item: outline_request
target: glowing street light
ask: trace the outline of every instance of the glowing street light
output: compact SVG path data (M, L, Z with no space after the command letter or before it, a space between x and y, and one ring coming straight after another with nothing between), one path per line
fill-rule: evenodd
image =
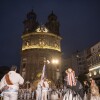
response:
M89 74L90 78L92 75L90 72Z
M59 62L59 60L57 59L47 60L49 59L44 58L44 64L47 63L48 64L52 63L53 64L58 64Z
M53 59L51 62L54 64L58 64L59 62L59 60L57 59Z

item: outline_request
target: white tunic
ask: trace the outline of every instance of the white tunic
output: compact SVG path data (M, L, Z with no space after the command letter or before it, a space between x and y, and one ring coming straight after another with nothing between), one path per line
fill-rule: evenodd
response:
M24 80L21 75L17 73L14 71L9 71L8 75L9 73L9 77L11 81L13 84L14 85L8 85L6 82L5 76L1 79L1 83L0 88L1 90L5 85L9 86L9 89L13 89L18 90L19 89L19 85L22 85L24 82Z
M49 87L49 85L47 81L42 82L44 83L45 87L44 87L42 83L42 91L48 91Z

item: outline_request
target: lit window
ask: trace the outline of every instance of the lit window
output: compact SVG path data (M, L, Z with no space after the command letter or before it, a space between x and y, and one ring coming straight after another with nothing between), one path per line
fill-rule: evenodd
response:
M92 75L90 72L89 74L90 78Z
M99 70L99 75L100 73L100 68Z
M98 72L94 71L94 75L98 74L96 73Z
M29 46L29 42L26 42L26 45Z

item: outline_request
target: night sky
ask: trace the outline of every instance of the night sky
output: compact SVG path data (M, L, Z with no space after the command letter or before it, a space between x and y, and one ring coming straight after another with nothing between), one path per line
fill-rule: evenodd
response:
M94 44L99 41L100 41L100 0L0 0L0 66L4 65L9 66L13 64L20 65L20 54L22 42L21 37L23 30L23 23L22 23L26 17L26 15L32 8L37 15L37 21L38 19L39 23L45 24L47 20L48 15L53 11L56 16L57 14L58 20L60 23L60 33L63 39L62 42L62 51L64 56L67 56L71 54L77 50L82 50Z

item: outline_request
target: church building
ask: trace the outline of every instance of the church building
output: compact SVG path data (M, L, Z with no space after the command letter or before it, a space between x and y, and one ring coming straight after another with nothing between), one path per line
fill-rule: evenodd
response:
M44 25L40 25L37 20L37 16L35 12L33 10L28 13L23 23L24 25L24 30L22 36L22 46L21 57L21 61L20 72L22 76L23 76L26 81L32 81L36 80L41 77L43 67L45 63L46 69L46 77L51 80L55 82L57 80L61 77L61 39L62 39L59 32L59 23L57 19L57 17L53 12L49 15L47 21Z

